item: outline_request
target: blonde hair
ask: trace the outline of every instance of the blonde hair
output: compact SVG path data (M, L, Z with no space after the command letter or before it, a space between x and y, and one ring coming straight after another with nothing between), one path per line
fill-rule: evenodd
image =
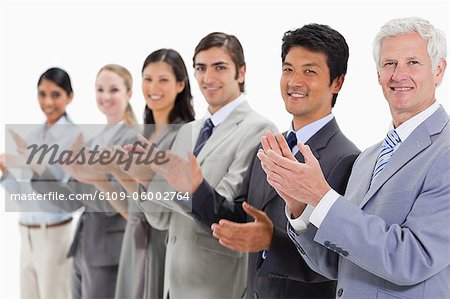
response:
M115 64L109 64L104 66L98 71L97 76L103 71L110 71L120 76L124 81L125 86L127 90L127 92L131 92L132 90L132 86L133 82L131 74L125 67ZM124 116L124 123L128 125L135 125L138 123L135 115L129 102L127 105Z

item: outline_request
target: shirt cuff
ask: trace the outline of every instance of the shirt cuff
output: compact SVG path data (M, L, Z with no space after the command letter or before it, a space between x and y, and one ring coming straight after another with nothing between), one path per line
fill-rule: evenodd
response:
M315 208L311 205L307 205L307 206L303 212L298 218L294 219L291 218L291 212L286 204L285 209L285 213L288 220L295 232L298 234L306 230L308 225L310 222L310 215L311 215Z
M310 216L310 221L315 227L319 228L322 223L328 212L331 208L332 206L340 196L337 192L332 189L330 189L324 196L320 201Z

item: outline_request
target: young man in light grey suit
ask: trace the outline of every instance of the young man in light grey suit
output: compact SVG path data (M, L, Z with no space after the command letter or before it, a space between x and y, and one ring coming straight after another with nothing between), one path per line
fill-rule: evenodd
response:
M187 152L191 152L195 155L203 170L204 177L215 190L229 200L233 200L239 192L244 176L261 136L268 130L275 131L275 126L250 108L243 95L246 66L242 46L235 36L216 32L208 35L202 39L195 49L194 60L195 75L202 93L208 103L208 111L204 118L183 126L178 133L171 150L177 155L185 157ZM157 229L168 229L168 241L166 255L164 287L164 298L178 298L241 298L245 290L247 267L247 255L224 247L211 235L207 232L173 201L142 200L139 204L145 213L150 224ZM160 194L173 190L161 177L155 176L148 188L149 196ZM186 192L192 192L188 182Z
M432 26L429 22L419 18L393 19L383 26L374 43L374 56L378 71L378 79L391 110L392 120L386 139L363 152L355 163L345 196L339 196L326 182L318 164L308 147L299 143L300 149L305 157L305 163L299 163L293 159L281 137L277 136L280 147L270 133L263 138L264 151L258 153L269 182L287 203L289 217L301 214L302 225L296 225L291 220L287 230L299 252L311 268L325 276L338 280L336 296L340 298L448 298L450 294L450 229L450 135L449 116L435 100L435 90L442 80L446 66L446 42L444 34Z

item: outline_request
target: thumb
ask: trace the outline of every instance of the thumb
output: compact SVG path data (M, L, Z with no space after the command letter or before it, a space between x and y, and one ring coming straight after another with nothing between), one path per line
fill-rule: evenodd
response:
M309 146L304 144L300 142L298 142L297 145L299 149L299 150L303 156L306 164L310 165L315 163L316 159L312 153L312 152Z
M266 213L252 206L246 202L243 202L242 206L245 212L252 217L257 221L266 221L268 217Z
M199 168L200 168L200 167L197 160L195 156L192 152L189 152L188 154L189 160L191 164L193 170L195 170Z

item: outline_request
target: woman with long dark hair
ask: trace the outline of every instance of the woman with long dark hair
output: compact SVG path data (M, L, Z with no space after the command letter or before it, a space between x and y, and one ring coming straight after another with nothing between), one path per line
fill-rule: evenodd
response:
M194 120L194 113L189 80L186 68L183 60L177 52L171 49L160 49L150 54L145 60L142 70L142 90L146 103L144 115L144 136L157 146L159 150L165 150L171 147L179 127L183 124ZM123 243L117 283L116 298L162 298L163 294L166 232L157 230L151 227L146 220L145 216L132 199L128 203L128 219ZM137 183L122 182L125 188L130 192L137 192ZM113 172L119 179L128 174L116 168Z

